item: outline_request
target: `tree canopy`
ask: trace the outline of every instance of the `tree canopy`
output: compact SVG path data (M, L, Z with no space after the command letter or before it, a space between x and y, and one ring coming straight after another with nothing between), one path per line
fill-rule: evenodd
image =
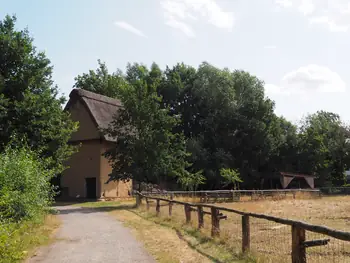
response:
M110 128L105 131L109 136L117 138L117 142L115 147L106 152L105 156L112 161L113 171L110 176L110 180L122 180L127 181L132 179L138 182L152 183L155 184L159 183L161 178L168 175L178 179L188 177L189 173L186 169L186 147L183 135L180 133L173 132L175 126L179 121L177 117L169 114L168 108L161 108L162 99L157 93L157 88L161 81L161 74L156 65L149 70L143 65L134 64L128 66L125 78L127 84L118 91L119 96L123 102L123 108L119 110L118 115L111 124Z
M57 174L63 169L63 162L69 157L72 152L73 148L67 144L72 132L76 129L77 124L72 121L67 113L62 111L62 105L65 101L63 97L58 97L58 89L54 84L52 80L52 66L49 61L44 52L40 52L33 44L33 39L31 38L27 29L21 30L15 30L16 17L6 16L4 20L0 22L0 148L1 152L8 144L15 144L19 141L23 141L32 149L40 153L41 157L51 159L50 166L57 168Z
M105 79L113 79L118 76L115 81L105 82L99 89L101 94L108 95L113 88L113 96L119 97L126 106L121 113L129 117L118 118L110 132L120 130L119 126L128 118L157 120L157 125L163 122L157 118L162 116L162 120L171 121L166 132L153 125L153 132L145 124L127 123L128 128L143 132L153 138L161 133L181 135L185 144L187 171L192 175L182 181L186 183L197 181L193 175L197 173L204 176L205 180L198 179L202 188L216 189L226 185L227 178L222 177L220 171L234 171L240 175L240 186L244 188L257 188L266 187L266 179L275 173L282 171L306 173L316 175L318 185L322 186L327 184L340 185L344 184L344 172L349 166L349 147L347 141L349 137L349 129L336 114L321 111L306 117L300 124L296 125L274 113L274 102L265 95L263 81L245 71L221 69L204 62L197 68L180 63L162 70L154 62L150 68L137 64L128 66L125 74L120 70L110 76L103 63L99 62L100 68L96 72L90 71L84 78L78 77L76 86L89 89L89 83L93 82L97 75L102 79L101 68L105 68ZM145 107L146 100L135 99L137 90L153 105ZM157 155L153 153L142 152L148 157ZM125 158L125 153L119 152L118 158ZM128 132L132 138L136 138L135 133ZM161 152L161 147L157 146Z
M149 70L145 65L129 66L124 76L121 70L109 75L105 65L99 61L99 69L92 71L77 78L76 86L98 92L104 95L111 95L121 98L124 103L127 96L118 94L126 85L142 79L147 85L147 90L152 86L158 97L154 100L158 107L157 111L175 117L179 120L172 129L173 134L183 134L188 154L186 160L189 165L186 169L193 174L201 171L206 179L203 187L210 189L216 189L223 185L223 178L220 174L220 169L233 169L240 174L243 188L257 188L266 187L264 181L273 174L282 171L305 173L317 175L317 185L322 186L328 184L342 185L344 181L344 174L349 165L349 147L347 141L349 137L349 127L340 120L339 116L333 113L321 111L308 116L297 126L284 118L274 113L274 102L268 98L265 94L263 81L245 71L238 70L220 69L204 62L197 68L180 63L162 70L154 62ZM95 86L98 90L91 88L89 83L93 83L97 79L111 80ZM136 109L140 110L136 115L140 116L149 114L148 110L142 110L136 106L143 106L134 101Z

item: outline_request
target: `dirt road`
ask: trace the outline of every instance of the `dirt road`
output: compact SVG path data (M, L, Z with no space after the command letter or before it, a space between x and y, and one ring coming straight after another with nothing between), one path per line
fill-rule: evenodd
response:
M147 253L139 242L135 240L127 228L104 212L94 209L66 206L56 208L60 213L62 224L56 235L56 241L52 244L38 250L35 256L26 261L29 263L34 263L38 262L47 263L87 263L91 262L116 263L128 263L132 262L155 263L155 260Z

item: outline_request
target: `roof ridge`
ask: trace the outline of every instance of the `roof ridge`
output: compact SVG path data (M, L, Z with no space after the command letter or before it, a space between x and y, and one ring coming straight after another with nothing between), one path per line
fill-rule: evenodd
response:
M70 97L76 95L80 97L84 97L90 99L104 103L116 106L121 106L121 104L120 100L103 95L99 94L79 88L80 89L73 89L70 94Z

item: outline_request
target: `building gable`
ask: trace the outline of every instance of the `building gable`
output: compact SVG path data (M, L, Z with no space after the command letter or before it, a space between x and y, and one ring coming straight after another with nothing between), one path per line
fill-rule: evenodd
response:
M77 131L73 133L70 140L71 142L78 141L91 140L96 139L100 139L100 133L91 115L86 107L81 101L78 100L74 102L76 103L70 105L69 110L72 120L75 121L79 122L79 127Z
M100 95L95 93L80 89L73 89L70 95L70 99L65 108L65 109L72 113L72 120L81 122L79 130L72 138L72 140L99 139L103 139L107 141L115 141L115 139L108 136L102 133L101 130L108 128L114 117L117 113L119 108L121 107L121 103L119 100ZM91 121L94 127L92 129ZM87 132L86 129L90 129Z

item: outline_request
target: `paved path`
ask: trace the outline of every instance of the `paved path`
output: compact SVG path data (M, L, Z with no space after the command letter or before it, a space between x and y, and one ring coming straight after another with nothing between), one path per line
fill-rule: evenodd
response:
M135 240L128 229L122 226L122 224L104 212L92 209L67 206L65 207L58 207L62 221L62 226L58 231L56 237L58 240L52 244L39 250L36 255L26 262L31 263L39 262L46 263L88 263L92 262L111 263L127 263L132 262L155 263L155 260L150 256L147 253L139 242Z

